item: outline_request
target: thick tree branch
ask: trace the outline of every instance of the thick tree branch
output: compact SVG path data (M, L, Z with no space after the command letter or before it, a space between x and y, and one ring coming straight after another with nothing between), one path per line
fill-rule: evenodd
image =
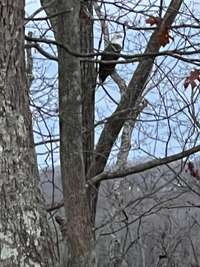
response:
M45 51L38 43L34 42L35 43L30 43L25 45L25 48L29 49L33 47L33 48L37 49L38 52L42 55L50 60L56 61L57 63L58 59L56 56L55 56Z
M173 155L171 156L160 159L156 159L145 163L130 167L126 167L125 169L111 172L109 171L105 171L98 175L90 179L90 184L97 184L103 180L107 180L112 179L125 177L125 176L138 173L143 172L150 169L166 164L182 159L198 152L200 152L200 145L199 145L192 148Z

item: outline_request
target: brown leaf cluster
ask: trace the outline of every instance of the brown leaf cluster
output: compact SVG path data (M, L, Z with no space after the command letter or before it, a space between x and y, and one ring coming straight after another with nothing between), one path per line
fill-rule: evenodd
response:
M160 45L164 46L163 47L169 43L171 38L173 41L173 37L171 36L170 35L170 29L168 27L164 27L163 29L158 32L158 38Z
M150 16L147 20L146 18L146 23L151 25L151 26L155 25L159 25L159 24L161 21L160 17L158 17Z
M170 39L174 40L173 39L172 35L171 37L170 34L170 29L171 28L163 26L165 27L163 27L159 30L157 35L158 37L158 41L160 45L164 47L166 45L170 42ZM150 16L147 20L146 18L146 23L152 25L150 26L155 25L159 25L161 21L161 18L159 17Z
M193 89L198 85L197 82L198 80L200 83L200 69L196 69L192 71L191 71L189 75L185 80L184 83L184 87L186 90L188 86L191 85L192 90Z

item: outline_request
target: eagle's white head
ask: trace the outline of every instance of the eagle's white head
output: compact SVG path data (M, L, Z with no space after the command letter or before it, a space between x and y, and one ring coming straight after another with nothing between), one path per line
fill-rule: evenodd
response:
M115 34L111 40L112 45L113 44L117 44L122 47L123 40L123 36L121 34L117 33L118 34Z

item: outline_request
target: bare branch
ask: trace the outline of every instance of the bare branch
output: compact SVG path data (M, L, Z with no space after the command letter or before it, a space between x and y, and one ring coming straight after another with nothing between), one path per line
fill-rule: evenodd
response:
M112 179L125 177L125 176L142 172L159 166L173 162L184 158L196 153L200 151L200 145L199 145L192 148L173 155L171 156L160 159L156 159L145 163L130 167L127 167L126 169L114 171L113 172L105 171L102 173L90 179L89 183L92 184L97 184L103 180L107 180Z

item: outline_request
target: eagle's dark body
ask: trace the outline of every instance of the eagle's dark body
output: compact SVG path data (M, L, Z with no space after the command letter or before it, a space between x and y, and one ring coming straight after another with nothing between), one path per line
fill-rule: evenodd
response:
M122 48L120 44L116 43L114 43L111 41L105 49L101 57L101 60L104 61L117 61L120 56L120 53ZM117 63L102 63L102 61L99 65L99 79L102 84L110 74L111 75L115 68L116 64ZM107 54L107 53L111 53L112 54ZM117 54L114 54L115 53Z

